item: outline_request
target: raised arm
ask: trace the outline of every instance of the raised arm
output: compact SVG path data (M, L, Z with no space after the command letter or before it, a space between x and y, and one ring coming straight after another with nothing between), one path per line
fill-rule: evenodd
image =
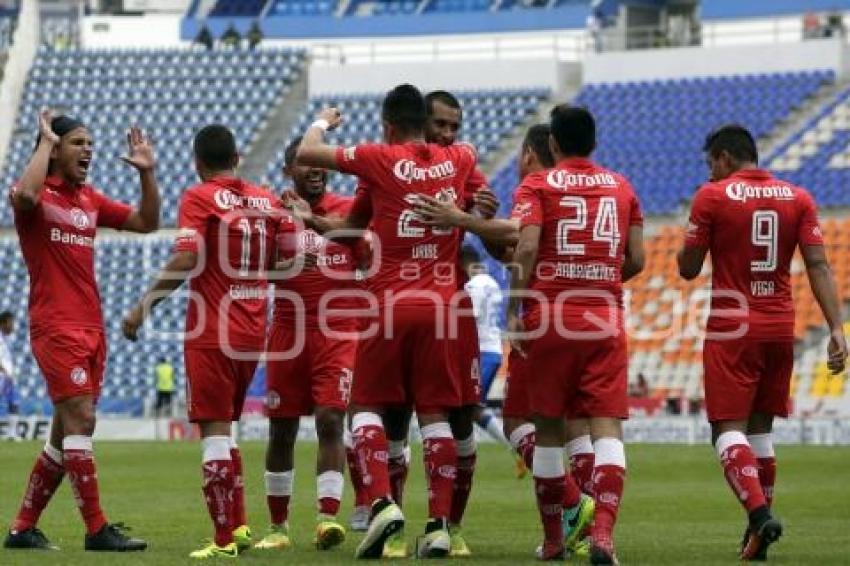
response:
M822 245L806 245L801 247L801 251L806 267L810 286L830 329L830 339L828 349L828 366L834 375L844 371L848 354L848 349L841 319L841 308L839 296L832 272Z
M304 134L296 155L295 164L339 171L336 156L338 147L324 142L324 135L326 131L331 131L342 123L342 116L339 110L335 108L328 108L323 110L317 115L317 119L313 122Z
M149 141L138 127L132 126L127 134L128 155L120 158L126 163L137 169L140 178L141 196L137 208L133 210L121 228L128 231L143 233L148 233L157 230L159 226L161 201L155 175L155 161L153 149Z
M38 145L22 175L19 182L12 192L12 204L16 209L26 211L31 210L38 205L47 175L50 157L53 149L59 142L60 138L51 128L51 122L53 118L52 112L45 107L38 115L38 121L40 137Z

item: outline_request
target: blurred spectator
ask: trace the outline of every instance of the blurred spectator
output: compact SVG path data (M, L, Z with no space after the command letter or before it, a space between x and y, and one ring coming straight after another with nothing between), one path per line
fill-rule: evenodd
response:
M821 36L821 18L816 12L809 12L804 15L803 22L803 39L813 39Z
M629 396L634 397L642 398L649 397L650 392L648 383L643 373L642 372L638 374L636 382L630 385Z
M251 26L246 36L248 43L250 49L253 50L257 48L263 40L264 36L259 24L257 21L254 21Z
M193 42L202 45L208 50L213 50L213 38L211 33L208 27L204 25L199 32Z
M232 23L231 23L223 34L220 39L223 46L230 49L235 49L239 48L241 40L241 36Z
M159 359L159 363L155 366L156 390L156 401L154 410L156 418L172 413L172 402L175 389L174 370L173 366L164 357Z
M831 12L826 17L826 23L824 31L824 37L844 37L846 33L846 29L843 22L843 15L839 12Z

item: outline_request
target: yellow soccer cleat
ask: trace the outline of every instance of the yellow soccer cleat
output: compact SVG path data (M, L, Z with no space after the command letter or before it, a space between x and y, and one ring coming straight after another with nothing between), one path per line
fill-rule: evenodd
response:
M252 547L252 533L250 529L247 525L242 525L233 530L233 535L234 541L240 554L248 550Z
M318 550L328 550L341 544L345 541L346 533L345 528L334 519L324 518L319 523L316 528L316 533L314 543Z
M408 544L404 536L404 531L400 530L394 534L385 542L382 555L382 558L389 559L403 559L409 556Z
M258 542L254 546L255 549L262 550L284 550L288 548L292 545L288 532L288 526L286 523L282 525L272 525L268 533Z
M523 459L519 454L515 454L515 471L517 479L521 480L526 476L529 470L525 463Z
M221 547L212 542L210 544L198 550L194 551L189 554L189 558L202 560L224 558L230 558L234 559L238 557L239 552L235 542L229 543L228 545Z
M455 558L468 557L472 555L471 551L461 532L460 527L454 526L450 526L449 531L451 544L449 556Z
M563 514L563 521L564 541L566 549L571 552L575 551L578 545L584 538L593 520L595 509L595 504L594 499L582 493L579 503L574 508L564 509Z

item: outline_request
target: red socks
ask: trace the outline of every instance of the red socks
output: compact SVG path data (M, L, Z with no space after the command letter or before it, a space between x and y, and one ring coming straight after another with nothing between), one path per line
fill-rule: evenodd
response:
M41 514L46 507L58 487L61 483L64 472L62 453L48 444L36 460L30 475L22 503L17 516L11 526L11 531L23 531L36 526Z
M439 422L422 427L424 460L429 492L429 518L434 519L448 518L451 513L455 479L457 474L457 449L448 422Z
M338 513L343 492L344 484L344 479L342 473L338 471L329 470L320 473L317 477L317 487L318 509L319 513L326 516L335 517Z
M533 464L532 468L533 472L537 502L544 533L544 549L563 549L563 541L562 518L566 487L566 476L563 459L563 449L559 447L546 447L536 446L534 451Z
M770 433L757 434L747 435L747 439L758 462L758 474L760 483L765 500L768 507L772 506L776 476L776 462L771 432Z
M388 457L388 443L380 416L374 413L363 412L355 415L353 419L353 438L362 480L371 502L381 498L386 498L390 496L389 476L387 463Z
M401 507L403 503L403 495L409 468L409 461L403 441L400 441L401 447L400 454L393 454L388 459L388 472L392 499ZM389 450L393 452L392 445ZM391 445L396 441L388 443Z
M282 525L287 521L288 517L289 502L291 497L295 471L291 470L282 472L275 472L265 471L264 478L267 501L270 515L272 525Z
M232 465L233 463L234 481L232 509L232 522L234 527L238 527L243 525L247 525L244 496L244 488L243 469L240 449L232 441L230 450Z
M477 459L474 433L467 439L456 441L456 446L458 455L457 462L456 478L453 484L453 491L451 509L449 517L449 524L460 525L466 510L472 487L475 468Z
M715 445L722 464L727 482L739 500L748 512L766 504L759 477L757 460L744 434L735 430L721 434L718 438Z
M624 448L621 440L606 437L598 439L594 444L595 460L592 489L595 498L596 510L591 535L595 541L609 541L613 539L613 532L622 498L626 473Z
M96 534L107 522L99 503L99 492L91 436L71 435L63 438L63 463L77 503L89 534Z
M592 496L592 479L595 462L595 456L591 439L589 435L585 435L577 438L569 442L566 447L569 458L570 472L583 493Z
M355 507L367 506L371 504L368 494L363 484L362 478L357 461L357 456L353 447L346 447L346 455L349 473L355 497Z
M522 458L527 468L531 470L533 466L533 458L536 436L535 426L529 422L518 427L511 433L509 441L518 455Z
M230 446L230 438L226 436L210 436L202 440L203 450L203 458L202 473L203 481L202 488L215 531L214 543L219 546L225 546L233 542L233 528L232 519L233 515L234 467L231 457Z

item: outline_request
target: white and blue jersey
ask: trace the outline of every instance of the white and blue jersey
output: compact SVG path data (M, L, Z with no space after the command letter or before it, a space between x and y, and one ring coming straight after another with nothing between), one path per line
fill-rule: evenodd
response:
M15 412L20 403L15 380L15 370L11 353L9 348L7 339L4 335L0 334L0 397L5 405L5 409L9 412Z
M481 356L480 366L482 403L486 401L488 394L502 361L502 334L500 323L503 299L502 292L497 282L487 273L474 275L466 284L465 289L472 300L478 333Z

